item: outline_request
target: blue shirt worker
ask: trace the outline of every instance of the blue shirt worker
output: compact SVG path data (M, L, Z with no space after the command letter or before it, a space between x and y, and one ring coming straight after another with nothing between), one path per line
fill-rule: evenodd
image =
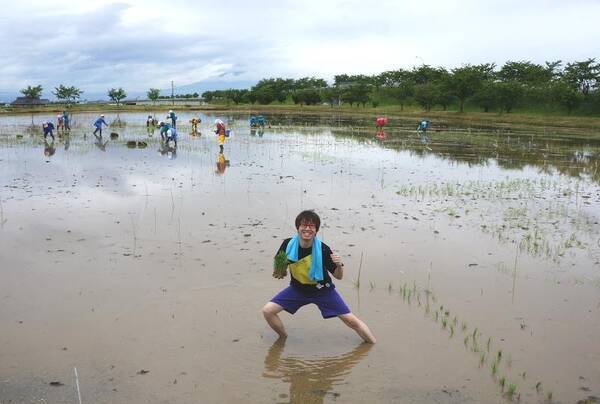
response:
M70 115L65 111L63 111L63 116L64 130L66 130L70 131Z
M169 112L167 118L171 120L171 124L173 128L176 128L176 122L178 118L177 117L173 110L169 110Z
M333 253L331 249L317 237L321 222L319 217L312 209L301 212L296 218L295 225L297 232L290 238L284 240L275 258L275 270L273 274L274 278L283 279L287 274L287 268L290 273L290 284L269 301L262 309L263 315L269 326L282 338L287 338L287 333L278 314L284 310L293 315L300 308L309 304L315 304L320 311L323 318L339 318L342 322L353 330L367 343L375 343L376 339L366 324L352 313L336 290L331 277L341 280L344 272L342 260L338 254Z
M47 122L43 122L42 126L44 139L46 139L48 135L52 138L53 142L55 139L55 138L53 134L54 126L54 125L52 122L48 121Z
M427 131L429 124L429 120L422 120L418 125L416 129L418 134L422 132L424 133Z
M163 121L159 121L158 125L160 129L159 133L160 133L162 139L164 140L166 139L166 135L168 130L171 129L171 125Z
M99 131L99 135L102 136L102 126L103 124L107 126L108 128L108 124L105 122L103 113L101 114L97 120L94 123L95 128L96 128L93 133L95 136Z

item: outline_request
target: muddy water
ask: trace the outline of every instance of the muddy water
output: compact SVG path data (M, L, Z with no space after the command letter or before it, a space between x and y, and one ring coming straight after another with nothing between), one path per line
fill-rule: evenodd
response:
M101 141L91 135L92 114L74 116L72 133L48 144L26 130L30 116L0 118L0 302L0 403L67 402L81 402L108 403L269 402L508 402L510 384L521 402L570 402L600 396L600 291L598 146L578 139L565 140L564 135L542 142L532 135L432 132L425 141L408 132L390 133L382 142L347 121L319 127L272 118L272 127L251 132L243 117L226 116L234 130L221 157L209 124L216 117L202 115L201 136L188 135L190 114L181 114L178 149L162 147L157 132L148 134L143 123L145 114L120 114L125 126L105 129ZM337 319L324 321L314 306L282 317L291 336L282 344L261 317L260 307L287 283L271 278L272 257L283 238L291 236L296 213L312 207L322 216L321 237L345 259L346 277L335 284L353 311L371 327L379 343L368 347Z

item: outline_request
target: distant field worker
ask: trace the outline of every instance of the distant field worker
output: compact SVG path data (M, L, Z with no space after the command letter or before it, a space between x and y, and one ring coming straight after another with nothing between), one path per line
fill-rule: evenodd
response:
M416 130L419 135L421 133L425 134L429 126L429 120L422 120L417 126Z
M224 122L220 119L216 119L215 122L216 130L215 128L215 133L217 137L218 144L220 148L220 153L223 153L224 149L224 144L226 135L226 131Z
M388 120L388 118L386 117L379 117L377 118L376 119L376 127L378 128L382 128L387 124Z
M71 130L70 125L70 115L65 111L63 111L62 116L63 114L64 129L68 131L70 131Z
M93 133L95 135L99 132L100 138L102 135L102 125L106 125L108 128L108 124L105 122L103 113L101 114L98 119L97 118L93 125L96 128Z
M64 119L62 114L58 114L60 115L57 115L57 122L56 129L57 131L62 130L64 131L65 127L64 126Z
M156 121L153 117L152 115L148 115L148 117L146 123L146 127L153 127L155 126L157 122Z
M165 134L167 144L172 140L174 143L176 148L177 146L177 133L176 128L172 127L167 130Z
M173 110L169 110L169 112L166 118L171 120L171 126L174 128L176 128L176 122L178 118L177 117Z
M200 118L192 118L190 121L191 125L192 125L191 129L192 133L194 133L198 132L198 124L202 123Z
M55 138L53 134L54 126L54 125L52 122L48 121L42 123L43 133L44 139L46 139L48 135L52 138L53 142L55 139Z

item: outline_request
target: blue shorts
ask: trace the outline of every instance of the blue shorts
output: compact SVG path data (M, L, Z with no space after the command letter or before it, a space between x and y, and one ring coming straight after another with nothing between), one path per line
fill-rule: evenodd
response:
M334 289L319 291L313 294L307 294L300 291L293 286L289 286L277 294L271 301L281 306L286 311L293 314L303 306L311 303L317 305L324 319L335 317L341 315L350 313L350 310L336 290Z

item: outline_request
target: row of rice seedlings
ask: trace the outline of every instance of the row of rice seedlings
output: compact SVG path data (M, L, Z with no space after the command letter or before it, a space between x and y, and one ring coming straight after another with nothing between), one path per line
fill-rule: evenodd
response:
M466 349L478 355L478 363L480 368L484 367L486 363L491 360L489 367L491 375L499 386L502 394L509 399L520 399L520 395L517 383L509 383L504 375L498 378L502 362L509 370L512 366L512 360L510 356L504 361L505 355L502 349L492 352L492 336L488 337L483 346L479 342L482 335L478 327L474 327L472 331L469 331L467 323L463 319L460 329L464 335L463 340L463 344ZM441 329L449 331L449 338L452 338L455 334L460 320L456 314L450 321L450 310L443 305L439 305L432 313L432 302L429 300L435 295L429 290L423 290L426 299L424 307L425 315L430 317L435 323L441 323ZM421 290L413 282L413 288L409 288L406 282L400 289L400 294L405 302L411 304L410 296L421 296ZM542 384L539 380L534 386L536 393L541 395L543 392ZM547 401L552 401L553 393L549 390L546 394ZM527 372L523 371L520 375L525 381Z

